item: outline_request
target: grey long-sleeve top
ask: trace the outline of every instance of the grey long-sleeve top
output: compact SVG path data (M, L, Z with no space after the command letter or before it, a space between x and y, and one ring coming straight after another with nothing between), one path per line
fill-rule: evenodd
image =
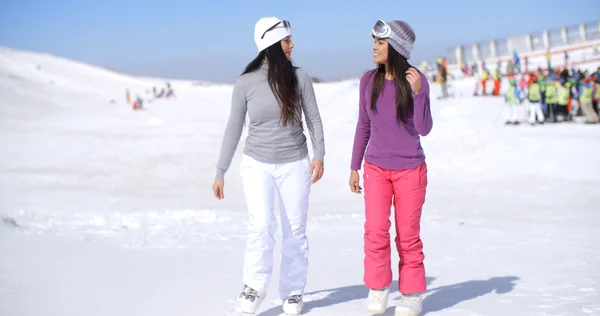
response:
M289 124L284 127L280 121L281 109L267 81L268 65L265 61L257 71L245 74L239 77L234 85L230 112L217 165L216 180L222 180L230 165L240 139L246 116L248 113L248 135L245 142L244 153L260 162L269 163L285 163L300 160L308 154L307 141L302 128L299 124ZM314 160L324 161L325 152L323 127L315 96L311 78L302 68L296 68L301 94L301 103L302 109L313 147Z

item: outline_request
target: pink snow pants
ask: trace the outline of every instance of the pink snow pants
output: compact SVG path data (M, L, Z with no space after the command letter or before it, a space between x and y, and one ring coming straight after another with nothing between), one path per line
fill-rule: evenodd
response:
M389 232L391 225L390 219L392 202L394 204L395 214L396 247L399 255L399 289L402 294L409 294L425 292L426 288L423 247L420 237L420 220L426 193L427 181L427 166L425 162L416 168L403 170L387 170L365 162L363 175L364 183L365 214L366 220L364 227L364 281L366 286L371 289L381 289L389 287L392 281L390 236Z

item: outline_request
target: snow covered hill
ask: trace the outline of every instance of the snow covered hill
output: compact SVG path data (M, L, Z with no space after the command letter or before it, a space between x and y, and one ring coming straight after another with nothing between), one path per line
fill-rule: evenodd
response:
M232 86L155 78L139 78L48 55L1 48L0 57L0 315L14 316L179 315L231 315L235 307L233 300L241 289L241 267L246 215L239 174L240 146L225 180L226 200L213 199L211 189L220 144L229 109ZM440 87L432 86L433 132L422 140L429 168L429 187L421 226L429 285L424 315L600 315L600 257L598 253L600 217L600 126L566 123L531 127L526 124L508 127L503 124L507 109L500 97L471 97L474 82L467 80L452 82L456 99L436 101ZM348 190L350 156L358 104L358 81L347 81L314 85L324 123L326 146L325 177L314 186L308 229L311 247L305 315L367 315L363 302L368 292L362 283L363 198ZM276 275L260 314L264 316L281 314ZM149 94L153 86L162 87L170 81L177 97L154 100ZM135 111L125 101L126 90L145 99L144 110ZM398 293L395 282L387 314L391 316Z

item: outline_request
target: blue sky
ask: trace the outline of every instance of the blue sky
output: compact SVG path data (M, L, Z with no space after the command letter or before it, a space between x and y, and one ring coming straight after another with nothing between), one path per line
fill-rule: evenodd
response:
M0 0L0 45L20 49L46 52L128 73L232 83L247 63L257 55L253 34L254 23L262 16L276 16L291 21L294 44L293 62L307 70L310 75L329 80L341 77L357 75L373 66L371 50L372 41L368 33L377 18L405 20L415 29L417 39L411 60L416 66L424 60L433 60L437 54L447 54L448 48L458 44L485 40L596 20L600 11L600 0L579 0L575 2L542 0L504 0L500 1L464 0L446 1L436 0L388 1L344 1L309 0L295 1L249 1L239 0L201 1L187 0L153 1L124 0L120 1L48 0L42 1L20 0Z

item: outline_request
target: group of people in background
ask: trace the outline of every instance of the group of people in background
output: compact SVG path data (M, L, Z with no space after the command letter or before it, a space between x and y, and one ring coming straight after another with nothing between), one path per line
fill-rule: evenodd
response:
M515 50L511 59L504 62L505 67L503 70L503 61L499 60L493 68L487 66L485 62L468 64L464 60L460 64L461 75L475 78L474 96L493 96L504 97L505 101L510 107L510 114L506 121L506 125L518 125L524 120L533 125L548 123L574 121L575 117L584 116L586 125L600 123L598 103L600 96L600 66L596 71L591 71L569 67L569 53L564 51L564 64L560 67L551 67L551 52L546 53L547 66L543 70L541 66L534 70L530 70L529 58L524 56L522 61L519 55ZM438 57L436 67L430 79L440 85L442 94L439 99L449 97L448 88L448 72L446 59ZM502 90L503 78L508 79L508 86ZM420 66L424 69L431 69L425 62ZM521 116L524 109L525 117Z
M164 98L171 98L176 96L174 90L169 82L167 82L165 87L159 89L158 90L156 86L152 87L152 97L147 99L148 102L152 102L154 100ZM132 100L131 96L131 92L129 88L126 91L126 103L131 105L133 110L141 110L145 108L143 107L145 100L137 93L135 99ZM150 95L150 90L146 90L145 93Z
M505 124L519 124L518 106L525 102L527 106L526 111L529 123L533 125L548 122L554 122L573 121L574 116L585 116L584 124L599 124L599 115L598 102L600 98L600 66L596 71L591 73L583 70L567 69L554 69L544 70L540 68L534 72L521 74L518 83L515 75L509 77L509 87L504 95L506 103L511 106L510 116Z
M514 51L512 59L510 59L506 62L506 66L504 74L502 72L502 60L498 61L495 68L490 70L483 60L480 67L477 63L474 63L469 67L465 61L462 61L460 68L463 75L477 78L473 95L476 96L480 95L485 96L487 95L498 96L502 95L501 91L502 79L504 75L510 79L511 78L518 74L530 74L529 66L529 60L528 56L524 56L524 65L521 64L521 59L518 53ZM546 53L547 67L550 71L554 70L551 64L551 56L550 52ZM564 69L568 69L569 55L565 50L564 57ZM488 83L491 79L493 86L491 94L488 91ZM481 92L479 91L481 86Z

